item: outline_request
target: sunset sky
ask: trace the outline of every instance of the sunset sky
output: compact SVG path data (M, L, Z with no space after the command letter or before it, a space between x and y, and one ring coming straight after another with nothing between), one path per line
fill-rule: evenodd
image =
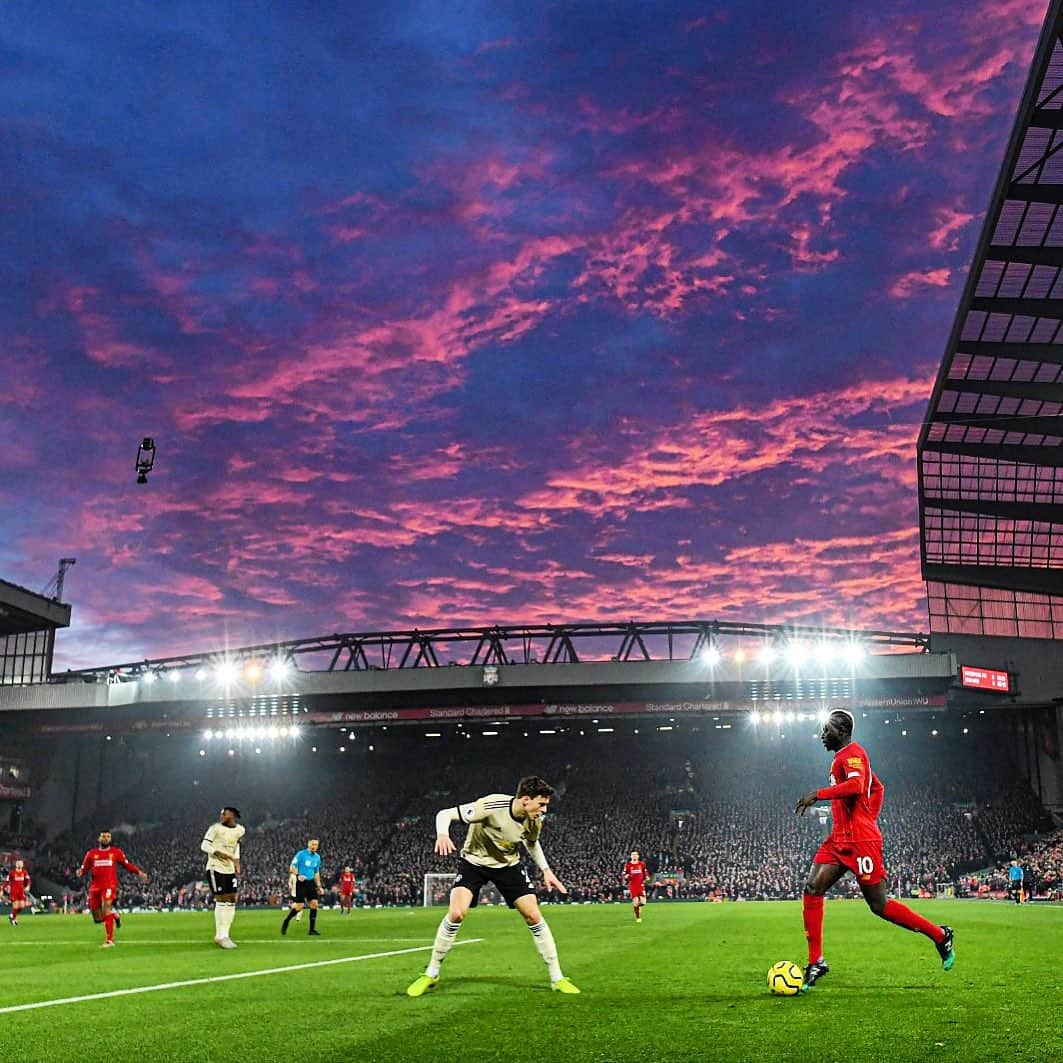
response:
M1045 12L1044 0L667 3L182 3L10 3L0 26L0 577L39 591L65 555L78 557L66 583L75 622L58 640L57 668L349 630L530 621L699 618L927 629L918 559L915 442ZM156 437L158 460L147 487L135 484L134 458L143 435Z

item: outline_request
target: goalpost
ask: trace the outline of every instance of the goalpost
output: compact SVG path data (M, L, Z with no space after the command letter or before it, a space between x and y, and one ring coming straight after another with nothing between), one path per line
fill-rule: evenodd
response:
M450 892L458 875L451 873L428 873L424 875L423 898L423 907L448 905ZM500 894L494 884L487 884L480 889L479 903L483 905L500 904L504 903Z
M449 901L449 894L457 875L450 873L428 873L424 876L423 899L423 907L429 907L439 905L447 905Z

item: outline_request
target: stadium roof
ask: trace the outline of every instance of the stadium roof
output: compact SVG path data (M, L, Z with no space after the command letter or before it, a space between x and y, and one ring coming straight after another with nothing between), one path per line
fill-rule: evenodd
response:
M1063 2L1052 0L1028 80L919 439L919 484L923 575L928 580L1047 595L1063 594L1063 42Z
M41 631L53 630L69 626L71 614L71 606L41 595L7 581L0 580L0 638Z

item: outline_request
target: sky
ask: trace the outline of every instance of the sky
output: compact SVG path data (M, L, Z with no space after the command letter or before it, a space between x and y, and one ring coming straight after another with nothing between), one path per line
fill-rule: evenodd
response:
M919 563L915 443L1045 13L1044 0L810 3L475 2L35 3L5 4L0 58L0 577L40 591L64 555L78 558L65 584L74 623L57 641L56 667L79 667L344 631L502 623L695 618L923 631L928 627ZM157 440L156 467L138 486L133 465L143 435Z

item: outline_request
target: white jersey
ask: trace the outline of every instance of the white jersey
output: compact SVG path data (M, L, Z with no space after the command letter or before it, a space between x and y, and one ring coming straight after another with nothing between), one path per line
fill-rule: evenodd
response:
M225 861L212 854L216 850L220 850L235 860L240 860L240 842L245 833L245 828L241 825L228 827L219 822L209 827L201 844L201 850L208 854L206 869L224 874L234 874L234 864L230 861Z

